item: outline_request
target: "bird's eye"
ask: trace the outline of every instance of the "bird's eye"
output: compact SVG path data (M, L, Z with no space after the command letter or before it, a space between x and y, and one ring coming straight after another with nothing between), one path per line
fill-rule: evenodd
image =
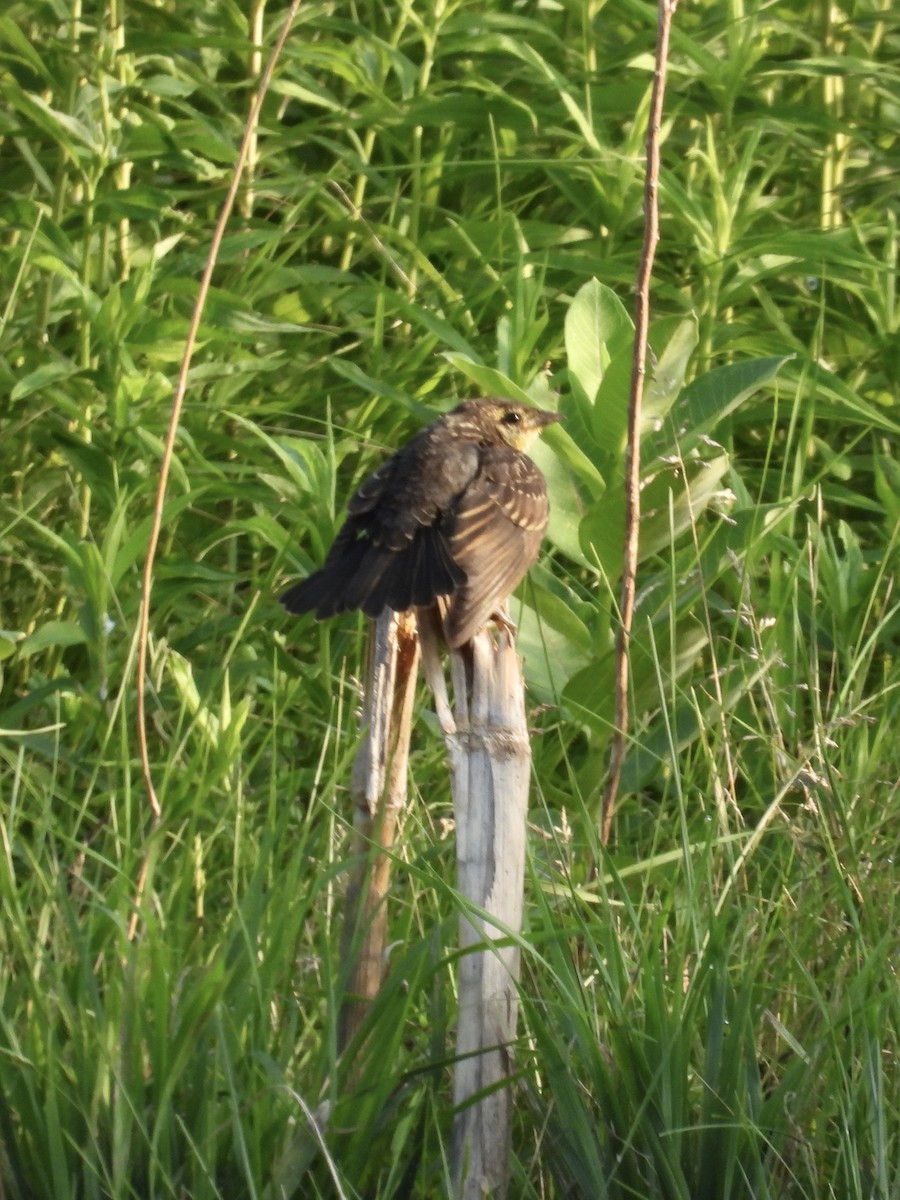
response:
M517 425L521 420L521 415L518 411L509 411L504 414L501 419L501 423L507 425Z

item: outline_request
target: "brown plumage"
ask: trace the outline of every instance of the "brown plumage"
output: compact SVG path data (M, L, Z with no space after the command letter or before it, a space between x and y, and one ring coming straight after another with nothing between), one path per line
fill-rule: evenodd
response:
M387 607L397 611L430 605L442 597L445 639L452 649L463 645L495 615L501 615L506 600L537 557L548 519L546 484L541 472L523 451L536 434L560 417L508 399L467 400L420 432L365 481L348 504L348 515L321 569L283 594L280 600L291 613L314 611L318 619L357 609L375 618Z

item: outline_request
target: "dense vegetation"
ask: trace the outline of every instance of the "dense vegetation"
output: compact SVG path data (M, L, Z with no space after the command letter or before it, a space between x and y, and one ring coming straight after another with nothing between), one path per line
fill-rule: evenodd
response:
M8 0L0 19L0 280L0 669L0 893L0 1196L13 1198L430 1197L445 1195L456 912L450 804L441 744L423 692L416 724L411 803L394 871L391 977L351 1087L335 1051L348 766L354 750L363 622L290 620L273 599L282 585L320 562L353 483L432 414L470 393L520 390L568 415L541 452L555 510L546 555L523 592L521 639L533 708L534 772L513 1197L888 1199L900 1193L898 913L898 462L899 307L896 294L900 23L888 0L683 0L675 21L664 144L634 675L635 727L613 847L589 879L609 735L630 307L642 234L642 156L657 14L644 0L393 4L305 3L277 71L201 329L167 502L151 615L151 748L164 819L152 833L135 738L135 634L143 560L174 381L196 290L259 73L285 5L176 0ZM128 937L144 854L150 867L136 937Z

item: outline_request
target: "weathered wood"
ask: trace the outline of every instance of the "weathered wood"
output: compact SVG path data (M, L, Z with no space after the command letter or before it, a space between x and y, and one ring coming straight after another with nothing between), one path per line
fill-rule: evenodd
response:
M354 828L351 851L354 863L346 895L342 947L347 983L339 1020L339 1050L346 1050L357 1034L383 982L387 936L386 896L390 880L390 849L394 841L398 817L406 803L408 758L412 711L418 667L419 647L415 617L411 614L398 615L386 610L375 624L370 634L361 724L365 731L354 761L351 778Z
M458 883L462 896L473 906L460 921L459 1009L453 1098L457 1111L454 1125L452 1167L456 1195L462 1200L505 1195L508 1182L512 1102L509 1080L513 1070L511 1051L517 1033L519 954L518 945L496 943L519 935L522 923L527 803L531 755L526 721L522 672L511 634L503 630L496 641L487 631L477 635L466 649L450 654L456 714L450 708L434 630L422 624L423 663L449 753L456 820Z

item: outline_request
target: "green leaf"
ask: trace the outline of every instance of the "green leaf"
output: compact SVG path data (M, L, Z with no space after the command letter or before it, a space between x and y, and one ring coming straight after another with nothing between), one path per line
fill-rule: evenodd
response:
M0 43L4 43L12 49L16 55L36 73L40 75L50 86L53 82L53 76L37 53L31 40L27 37L13 20L6 16L0 16Z
M643 561L672 543L683 533L691 527L721 489L723 479L730 466L728 455L721 455L709 461L701 461L690 471L686 488L681 470L664 470L644 486L641 497L642 515L640 534L639 561Z
M485 396L500 396L527 404L533 404L532 399L524 389L515 383L506 375L497 369L475 361L466 354L448 350L443 356L458 370L479 387Z
M776 378L790 355L752 360L716 368L700 376L685 388L671 414L676 426L676 441L679 451L684 454L712 431L719 422L737 408L749 397Z
M408 408L410 404L409 396L401 390L395 387L379 376L374 376L362 370L358 365L336 355L329 364L335 373L348 380L364 391L374 395L386 397L399 403Z
M827 369L816 364L809 365L800 365L798 383L815 391L817 417L847 420L896 436L900 434L900 424L878 408L864 400L840 378Z
M607 366L611 358L629 343L633 335L633 324L617 294L594 278L580 288L567 311L565 321L565 341L569 373L577 379L586 397L591 401L595 399Z
M632 635L631 666L632 701L635 711L656 708L659 703L658 666L663 662L669 679L678 679L691 667L708 642L705 629L693 625L675 631L675 643L673 648L667 627L654 627L652 636L639 632ZM605 737L609 735L614 717L614 654L611 650L596 658L593 662L571 677L563 691L562 702L571 709L577 720L594 728L597 733ZM642 620L635 624L638 632L646 627Z
M72 377L78 373L78 368L72 363L66 360L55 360L43 364L19 380L12 389L10 393L10 400L14 402L41 391L51 385Z
M123 217L135 220L158 220L161 214L167 210L171 202L171 194L159 188L142 185L107 192L97 203L96 215L105 220Z
M662 469L643 486L641 497L642 509L638 561L643 562L672 543L693 524L721 489L724 476L730 465L728 456L720 455L710 461L702 461L691 469L686 487L681 469ZM611 584L620 579L623 562L625 499L622 489L613 489L586 513L579 529L580 547L588 561L597 565Z
M550 430L547 435L532 446L529 453L544 475L547 483L550 500L550 514L547 536L549 541L575 562L585 566L593 565L583 555L578 537L578 531L584 512L584 502L576 486L571 460L566 463L566 452L576 456L581 453L562 430ZM579 473L594 472L591 463L581 454L578 460ZM549 444L550 433L554 433L553 446ZM567 451L560 454L560 446L567 446Z
M178 98L182 99L194 94L197 89L197 83L165 74L156 74L142 79L142 90L151 95L168 98Z
M683 387L688 364L700 338L696 316L692 315L680 323L658 358L644 392L642 408L642 416L645 427L651 427L666 416Z
M600 498L608 488L603 476L569 431L566 426L555 425L547 429L539 440L530 447L528 453L543 470L548 464L548 447L552 452L585 487L592 498Z
M20 631L0 630L0 661L4 660L12 656L15 652L17 647L25 637Z
M42 96L22 91L8 93L16 106L38 130L65 149L75 162L89 155L99 155L102 151L99 129L49 104Z
M599 571L611 587L619 578L623 567L624 539L625 498L621 487L609 492L595 505L588 510L578 528L579 545L583 558Z
M19 658L25 658L53 647L65 647L84 643L87 639L81 626L73 622L53 620L45 623L21 641L16 648Z
M624 479L625 452L627 436L633 352L630 340L628 344L622 345L611 359L598 389L593 410L592 433L595 443L600 449L602 467L610 487L621 487Z
M591 641L588 632L561 600L545 589L528 586L525 594L536 601L537 609L523 606L520 613L514 604L511 611L518 624L517 647L525 663L529 690L546 703L556 701L570 677L583 667ZM561 627L555 626L557 619Z
M889 529L893 528L900 520L900 464L894 459L884 454L875 454L875 475L876 493L885 513L886 524Z

